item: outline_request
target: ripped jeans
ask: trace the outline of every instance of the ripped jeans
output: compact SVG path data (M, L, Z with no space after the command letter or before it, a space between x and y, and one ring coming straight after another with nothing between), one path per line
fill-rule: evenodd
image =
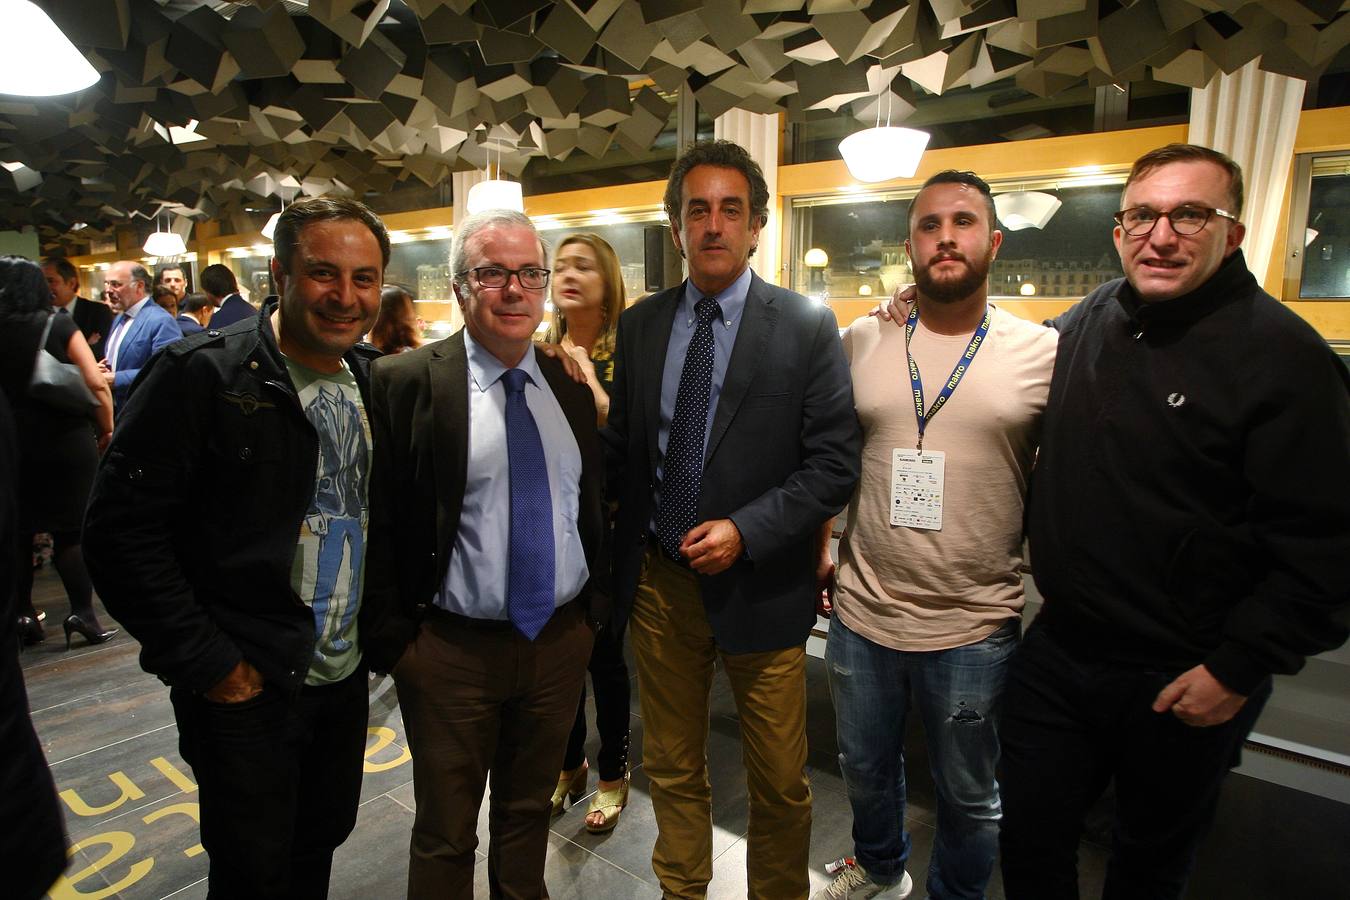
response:
M995 772L999 748L994 721L1009 659L1019 642L1020 620L1013 618L981 642L946 650L925 652L900 651L881 646L850 630L836 614L830 625L825 657L835 714L841 767L853 813L853 833L856 860L876 883L892 884L901 880L910 851L910 836L904 828L906 789L903 753L905 724L912 700L923 724L937 797L937 830L927 878L927 894L935 900L982 898L996 859L1001 808Z

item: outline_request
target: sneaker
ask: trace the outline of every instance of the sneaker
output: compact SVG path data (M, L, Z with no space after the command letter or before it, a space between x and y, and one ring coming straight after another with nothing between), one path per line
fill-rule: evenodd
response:
M905 872L898 883L891 885L881 885L869 880L863 866L852 862L841 870L831 884L814 894L811 900L869 900L874 897L883 900L905 900L912 891L913 883L909 873Z

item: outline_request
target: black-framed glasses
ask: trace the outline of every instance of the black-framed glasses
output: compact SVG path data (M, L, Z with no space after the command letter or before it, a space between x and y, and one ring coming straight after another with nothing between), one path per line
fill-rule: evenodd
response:
M1172 230L1181 235L1192 235L1201 232L1213 214L1237 222L1237 217L1229 211L1217 208L1191 205L1182 205L1164 213L1142 206L1123 209L1112 216L1129 236L1141 236L1149 234L1161 218L1165 217L1169 220Z
M550 269L538 267L526 267L514 270L499 266L481 266L460 273L461 277L471 274L482 288L505 288L511 277L515 276L524 290L542 290L547 287L551 273Z

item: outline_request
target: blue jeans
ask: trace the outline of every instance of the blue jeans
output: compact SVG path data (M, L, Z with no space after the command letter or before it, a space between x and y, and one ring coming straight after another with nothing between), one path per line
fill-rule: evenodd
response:
M902 740L912 698L923 723L937 796L937 832L926 885L929 896L938 900L982 898L996 859L1001 808L995 772L999 748L994 722L1009 658L1018 644L1020 620L1012 619L987 638L976 643L946 650L923 652L898 651L877 644L853 632L837 616L831 621L826 652L830 689L835 711L840 763L854 817L855 856L873 881L891 885L902 878L910 850L910 838L904 829L906 791Z

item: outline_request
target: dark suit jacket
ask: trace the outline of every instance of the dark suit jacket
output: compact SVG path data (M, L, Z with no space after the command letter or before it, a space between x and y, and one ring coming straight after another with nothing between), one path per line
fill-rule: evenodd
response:
M109 333L114 315L112 309L105 304L79 297L75 297L70 306L70 313L75 323L91 346L100 350L103 341ZM102 358L102 353L96 352L95 359Z
M741 533L747 554L723 573L699 579L708 620L720 648L731 653L770 651L803 644L815 621L817 541L820 525L845 507L860 473L860 431L853 405L851 377L831 310L753 276L706 449L697 520L731 518ZM625 617L634 597L653 513L663 368L677 304L685 289L683 284L640 301L620 316L616 341L615 377L605 438L610 447L611 494L620 501L613 545L615 618Z
M186 336L198 333L204 330L195 318L186 314L181 314L177 316L176 321L183 335Z
M242 298L239 294L235 293L226 298L212 316L207 327L211 329L220 329L241 320L257 316L258 310Z
M143 305L137 314L126 327L127 333L121 337L117 351L117 365L113 386L114 401L118 410L125 403L134 381L151 357L165 346L182 338L182 332L173 317L151 299ZM109 333L125 315L119 312Z
M458 528L468 466L468 393L467 356L462 330L447 338L411 352L381 357L372 366L372 393L369 414L374 441L365 583L360 626L365 657L374 671L387 671L398 660L445 577ZM591 604L590 617L600 622L608 618L603 592L591 591L591 584L605 577L603 498L603 451L596 425L594 401L590 389L571 380L556 361L535 350L540 369L570 423L582 457L578 527L591 576L582 597Z

